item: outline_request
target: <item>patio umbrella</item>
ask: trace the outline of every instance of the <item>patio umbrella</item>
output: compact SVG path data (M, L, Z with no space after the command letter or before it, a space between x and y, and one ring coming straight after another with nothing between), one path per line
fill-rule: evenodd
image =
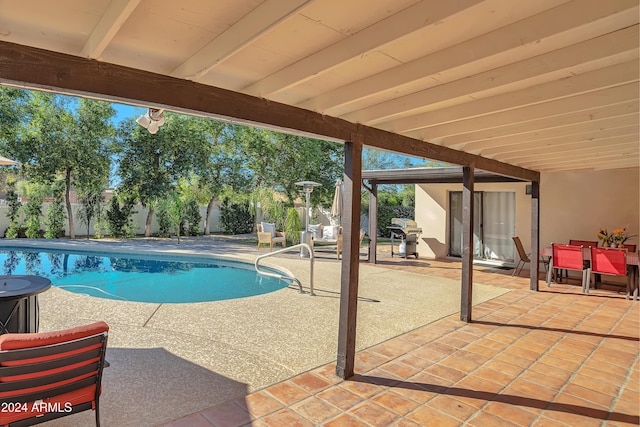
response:
M334 218L340 218L342 214L342 181L337 179L336 183L334 196L331 211L331 216Z
M0 165L19 165L20 163L16 161L12 160L2 156L0 156Z

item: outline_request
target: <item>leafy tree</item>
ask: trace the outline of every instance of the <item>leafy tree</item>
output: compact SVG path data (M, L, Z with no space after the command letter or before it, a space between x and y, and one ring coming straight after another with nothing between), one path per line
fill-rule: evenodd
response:
M86 189L81 192L79 200L80 204L80 207L77 213L79 218L84 225L86 225L87 233L86 232L87 239L89 239L90 233L90 229L92 221L99 218L101 213L104 200L103 192L101 188L95 188L91 189Z
M26 237L31 238L37 238L42 237L42 233L40 219L42 215L42 207L44 196L48 189L46 186L35 182L26 183L26 193L28 200L24 207L25 213Z
M145 236L150 236L152 219L158 202L164 199L167 195L176 190L180 179L188 177L202 154L201 149L204 145L201 141L205 137L199 124L200 119L165 112L165 124L157 134L152 135L145 129L137 125L133 119L128 120L122 123L119 129L119 147L117 153L117 157L119 161L117 172L121 179L121 188L129 194L135 194L141 204L149 209L146 222Z
M179 245L180 243L180 237L184 216L184 204L177 192L171 192L164 199L160 201L163 211L166 212L166 219L169 226L169 231L173 231L177 237Z
M196 199L188 197L184 201L184 234L193 236L198 235L200 231L199 226L202 219L200 212L200 208L198 203Z
M63 205L64 191L64 182L61 180L56 180L52 186L51 189L53 197L53 201L47 210L45 221L45 238L59 238L64 230L65 214Z
M109 103L88 99L80 99L76 101L72 98L48 93L30 92L28 110L30 115L19 138L7 142L7 149L13 156L24 164L30 178L45 183L50 183L60 174L64 179L67 216L70 237L75 238L73 223L73 216L69 194L73 186L80 189L96 186L96 182L106 183L110 168L109 146L114 131L109 119L116 113Z
M210 219L215 201L226 193L242 194L249 191L251 180L249 172L245 167L246 155L243 149L242 141L249 133L246 127L213 121L204 121L199 124L205 133L205 139L198 140L199 144L204 144L200 149L201 154L194 159L197 163L195 169L199 179L199 185L206 196L207 210L205 215L204 234L208 236L210 227Z
M17 224L19 217L20 211L22 204L20 200L16 191L16 183L14 179L9 179L6 184L7 186L6 198L8 207L7 212L7 217L11 225Z

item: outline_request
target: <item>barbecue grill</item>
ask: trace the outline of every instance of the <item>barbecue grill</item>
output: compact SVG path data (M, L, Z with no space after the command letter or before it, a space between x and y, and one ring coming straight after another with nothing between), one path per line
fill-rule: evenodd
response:
M391 256L398 255L407 258L407 256L412 255L417 259L419 255L417 251L418 237L422 232L422 229L417 227L417 223L411 219L403 218L392 218L391 225L387 227L391 233ZM400 239L398 251L394 253L394 239Z

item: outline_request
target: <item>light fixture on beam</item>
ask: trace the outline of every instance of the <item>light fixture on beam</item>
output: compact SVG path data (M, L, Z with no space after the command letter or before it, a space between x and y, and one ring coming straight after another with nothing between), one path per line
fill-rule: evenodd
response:
M157 133L160 127L165 123L164 114L164 110L160 109L149 108L147 113L137 118L136 121L137 123L146 129L152 134Z

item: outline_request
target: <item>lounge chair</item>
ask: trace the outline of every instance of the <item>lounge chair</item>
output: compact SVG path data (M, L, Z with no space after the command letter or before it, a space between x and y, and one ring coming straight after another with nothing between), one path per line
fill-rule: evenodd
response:
M281 244L284 249L286 246L286 233L276 231L275 224L271 223L266 223L262 222L262 223L257 224L257 231L258 241L257 248L259 249L261 244L268 244L270 248L270 252L273 249L274 244Z

